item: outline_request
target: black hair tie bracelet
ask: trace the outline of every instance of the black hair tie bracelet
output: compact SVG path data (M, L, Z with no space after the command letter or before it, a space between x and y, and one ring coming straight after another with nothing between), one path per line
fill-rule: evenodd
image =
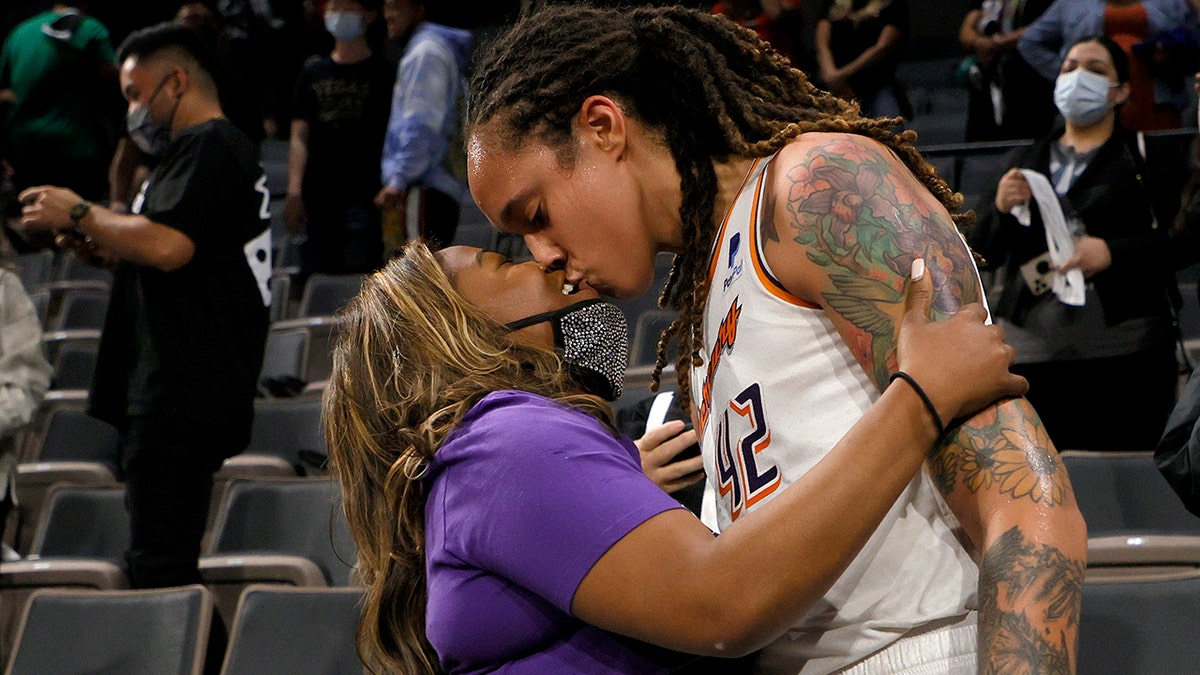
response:
M919 396L927 408L932 417L938 431L937 440L939 444L946 433L946 429L939 414L931 400L921 386L917 383L913 377L903 371L897 371L889 377L889 384L898 379L902 379L908 383Z

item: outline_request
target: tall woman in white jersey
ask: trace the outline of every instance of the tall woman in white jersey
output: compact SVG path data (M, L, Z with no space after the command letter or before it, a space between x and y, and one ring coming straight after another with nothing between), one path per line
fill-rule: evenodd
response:
M772 495L803 475L882 389L922 385L892 381L905 275L915 258L925 258L935 285L935 313L945 315L981 296L976 270L951 215L961 202L912 147L913 133L893 134L894 120L864 120L854 105L821 92L754 35L716 17L677 8L624 11L560 8L533 14L496 42L474 77L469 115L471 191L486 215L503 231L521 234L539 262L612 296L631 297L648 291L659 250L678 254L662 300L680 310L666 337L678 336L677 375L705 438L709 480L721 495L724 522L743 512L771 508ZM945 428L923 474L910 484L861 553L812 603L807 618L768 652L762 665L795 672L831 672L844 667L890 673L909 666L940 672L953 662L978 656L980 671L1073 672L1086 534L1064 470L1032 407L1013 398L964 420L932 420ZM851 476L822 476L829 495L845 488ZM757 583L750 575L727 596L732 604ZM821 542L797 554L797 565L823 553ZM978 642L972 643L969 610L978 607Z

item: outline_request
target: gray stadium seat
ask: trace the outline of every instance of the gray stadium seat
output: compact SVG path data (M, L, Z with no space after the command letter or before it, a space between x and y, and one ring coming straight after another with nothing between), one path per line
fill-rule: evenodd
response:
M1122 580L1095 580L1090 577L1084 584L1078 650L1078 673L1090 675L1160 675L1170 673L1195 673L1200 665L1200 582L1200 569L1178 571L1147 568Z
M1087 524L1089 537L1162 535L1200 535L1200 518L1188 512L1157 470L1151 452L1094 452L1067 450L1060 455L1068 470L1077 502Z
M13 658L8 670L9 675L119 673L123 675L198 675L202 670L212 615L212 602L208 591L199 585L158 590L122 591L85 591L43 590L34 594L26 609Z
M357 294L362 287L363 275L339 275L313 274L306 281L298 310L299 317L333 316L344 305Z
M358 606L364 592L357 588L307 588L255 585L248 588L241 594L221 675L255 675L272 672L294 675L357 675L364 670L355 647L356 632L360 613Z
M357 549L341 509L340 493L335 483L327 479L300 479L230 481L204 556L200 559L200 569L206 585L215 592L218 610L228 621L232 618L238 596L247 585L254 583L279 583L296 586L350 586Z

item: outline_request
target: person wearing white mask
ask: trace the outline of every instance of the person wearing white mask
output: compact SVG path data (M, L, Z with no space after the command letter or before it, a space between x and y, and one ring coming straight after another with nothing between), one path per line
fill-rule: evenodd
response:
M1160 149L1146 157L1141 140L1119 124L1118 109L1129 97L1129 62L1122 48L1103 35L1076 42L1067 53L1056 80L1054 100L1065 121L1059 129L1025 150L999 181L994 197L971 234L971 245L998 270L992 305L1018 355L1014 369L1031 381L1029 396L1057 448L1094 450L1147 450L1154 446L1173 405L1177 382L1174 315L1180 300L1170 261L1169 226L1177 212L1182 162ZM1048 207L1056 195L1074 249L1059 266L1050 261L1047 239ZM1077 269L1086 283L1081 307L1051 291L1055 276ZM1024 169L1038 172L1049 180L1045 203L1035 198Z
M289 233L306 235L300 244L301 273L367 273L382 265L381 215L372 202L380 187L378 167L388 120L394 71L381 51L373 49L368 38L369 29L379 16L380 0L331 0L325 5L324 23L335 44L329 56L310 58L298 76L288 159L288 187L284 215Z

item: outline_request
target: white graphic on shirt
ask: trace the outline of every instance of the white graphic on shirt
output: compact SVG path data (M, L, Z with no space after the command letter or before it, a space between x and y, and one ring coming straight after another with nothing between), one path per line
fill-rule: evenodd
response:
M260 220L270 220L270 210L269 205L271 196L266 184L267 177L263 173L255 184L254 189L262 195L262 201L260 206L259 217Z
M271 233L268 227L259 235L245 244L243 250L249 267L254 276L263 299L264 306L271 306L271 294L268 284L272 272L271 251Z

